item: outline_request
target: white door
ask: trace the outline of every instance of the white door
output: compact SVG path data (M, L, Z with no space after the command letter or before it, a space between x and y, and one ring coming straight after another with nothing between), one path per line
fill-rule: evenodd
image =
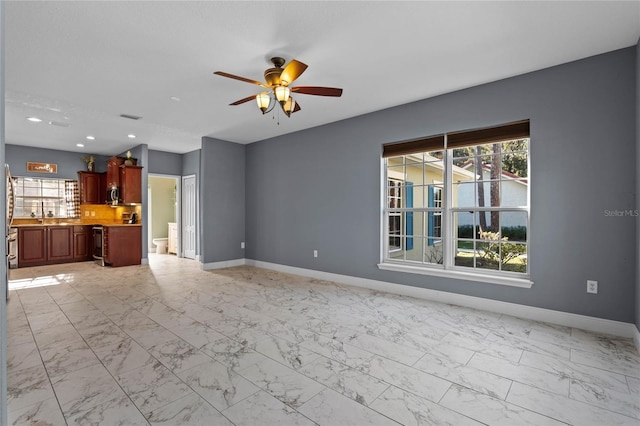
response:
M196 255L197 234L196 230L197 212L197 204L196 179L195 175L182 177L182 194L183 198L182 207L182 242L183 256L186 258L195 259Z

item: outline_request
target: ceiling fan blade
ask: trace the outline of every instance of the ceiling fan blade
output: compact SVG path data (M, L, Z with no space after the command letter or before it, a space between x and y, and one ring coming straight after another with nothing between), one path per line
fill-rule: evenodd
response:
M248 97L247 97L234 102L230 104L232 106L239 105L250 101L255 99L257 95L253 95Z
M238 80L252 84L258 85L262 87L268 88L270 86L268 86L264 83L258 81L235 75L220 71L217 71L213 74L229 78Z
M298 102L297 101L292 112L293 113L294 113L301 110L301 108Z
M280 80L283 85L287 86L291 84L295 80L305 71L308 66L305 64L294 59L284 68L280 76Z
M343 89L339 88L324 87L312 86L297 86L291 88L291 92L294 92L303 94L323 96L339 97L342 95Z

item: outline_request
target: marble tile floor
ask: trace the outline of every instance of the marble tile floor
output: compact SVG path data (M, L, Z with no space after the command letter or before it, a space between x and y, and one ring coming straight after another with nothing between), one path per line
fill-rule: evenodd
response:
M8 345L8 416L12 425L338 425L640 425L640 357L631 340L492 313L378 292L250 267L203 272L196 262L167 255L150 255L150 265L103 269L92 262L12 270L7 311Z

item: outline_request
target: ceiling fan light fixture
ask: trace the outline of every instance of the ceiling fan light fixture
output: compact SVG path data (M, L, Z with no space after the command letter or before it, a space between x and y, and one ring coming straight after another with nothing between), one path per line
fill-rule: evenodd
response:
M271 97L268 92L263 92L257 95L256 96L256 101L259 108L262 112L264 114L268 111L271 100Z
M285 103L284 102L283 109L284 113L289 117L294 110L296 104L295 100L291 97L289 97Z
M277 100L283 107L290 97L290 91L289 87L280 85L274 88L274 93Z

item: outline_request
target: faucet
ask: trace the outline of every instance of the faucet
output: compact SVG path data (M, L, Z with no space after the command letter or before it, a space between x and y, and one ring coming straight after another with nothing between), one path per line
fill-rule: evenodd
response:
M41 217L38 222L44 224L45 220L44 206L44 202L41 202Z

